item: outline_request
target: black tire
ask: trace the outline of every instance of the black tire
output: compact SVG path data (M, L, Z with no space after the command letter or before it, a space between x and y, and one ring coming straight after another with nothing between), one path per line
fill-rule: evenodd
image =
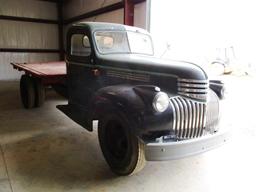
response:
M144 145L132 132L131 128L128 126L129 122L121 114L115 115L117 114L108 114L99 120L98 134L100 146L104 156L107 162L111 169L115 174L123 176L130 175L134 174L140 171L145 165Z
M41 80L40 79L36 79L35 77L34 81L35 91L35 105L33 106L38 107L42 106L45 100L45 88Z
M33 108L35 103L35 88L33 80L34 79L27 75L22 75L20 82L20 94L23 106L27 109Z

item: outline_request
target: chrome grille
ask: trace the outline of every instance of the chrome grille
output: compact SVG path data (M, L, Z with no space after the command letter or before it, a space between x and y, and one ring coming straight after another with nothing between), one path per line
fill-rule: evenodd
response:
M217 131L218 125L217 127L219 120L219 100L217 95L211 90L209 92L209 98L207 104L206 124L206 131L212 133L215 131Z
M209 85L208 80L201 80L183 79L178 79L178 94L180 95L194 99L206 101L207 97L207 94Z
M174 97L170 98L170 103L172 107L173 111L173 126L172 128L177 138L182 139L193 138L202 136L206 123L206 103L204 102L199 102L184 98L180 96L176 96L178 97Z

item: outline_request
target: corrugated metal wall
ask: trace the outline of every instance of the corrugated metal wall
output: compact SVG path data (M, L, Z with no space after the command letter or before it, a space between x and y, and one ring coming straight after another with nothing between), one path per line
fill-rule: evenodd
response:
M49 24L32 22L16 21L12 21L8 20L0 19L0 48L35 49L59 49L58 36L58 24ZM46 19L57 20L57 8L56 3L49 2L45 1L31 0L0 0L0 15L9 16L24 17L29 18ZM19 79L21 74L12 69L9 63L12 62L27 62L43 61L59 60L59 53L26 53L4 52L0 52L0 80Z
M68 0L70 1L66 1L63 6L63 15L64 19L66 19L83 14L106 6L111 5L118 2L120 2L123 0ZM114 18L109 18L110 20Z
M12 16L27 17L32 18L51 19L57 19L57 13L56 6L54 3L45 1L31 0L0 0L0 6L1 4L0 11L0 15Z
M57 25L49 24L42 24L26 22L14 21L0 20L0 24L1 28L0 33L0 47L3 48L18 48L39 49L58 49L58 27Z
M69 0L64 3L63 8L63 16L64 20L67 19L86 13L117 3L123 1L121 0ZM86 19L80 21L91 21L108 22L119 23L123 24L124 11L125 10L122 9L107 13L94 17ZM145 28L146 26L146 1L135 5L134 20L134 24L135 26Z

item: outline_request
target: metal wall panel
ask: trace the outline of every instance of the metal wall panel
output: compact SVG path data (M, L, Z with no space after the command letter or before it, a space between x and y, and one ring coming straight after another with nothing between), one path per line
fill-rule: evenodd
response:
M107 22L123 24L124 18L123 20L124 14L124 9L121 9L107 13L103 14L90 18L88 18L81 21L88 21L103 22Z
M0 53L0 80L18 80L23 73L13 69L11 65L9 64L12 62L28 63L31 62L40 62L55 61L59 59L59 55L58 54L54 54L36 53Z
M72 17L80 15L106 6L111 5L115 3L122 1L120 0L70 0L65 2L64 1L63 10L63 15L64 19L72 18Z
M15 21L11 20L0 19L0 48L27 49L59 49L58 34L58 25L54 24L47 24L32 22ZM32 0L0 0L0 15L7 16L41 19L56 20L58 19L57 7L56 3L44 1ZM9 62L37 62L52 61L59 60L59 54L55 53L16 53L0 52L0 80L4 80L19 79L21 74L12 68Z
M32 48L39 49L58 49L59 44L58 43L58 27L57 25L47 24L43 24L27 22L20 22L14 21L0 20L0 24L1 28L0 33L0 47L3 48L29 48L34 49Z
M145 29L146 29L146 2L141 3L137 4L136 4L134 8L134 26L139 27Z
M33 18L48 19L52 19L57 20L57 7L55 3L45 1L27 0L0 0L0 15L11 16L26 17Z

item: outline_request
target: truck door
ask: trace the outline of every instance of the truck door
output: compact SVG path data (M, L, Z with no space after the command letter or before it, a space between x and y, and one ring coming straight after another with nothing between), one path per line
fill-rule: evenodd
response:
M81 30L72 33L68 35L68 48L69 54L68 52L67 71L68 84L69 94L69 104L74 105L82 109L86 109L89 103L91 97L94 91L94 81L93 64L93 50L91 46L92 42L90 39L89 33L85 30Z

